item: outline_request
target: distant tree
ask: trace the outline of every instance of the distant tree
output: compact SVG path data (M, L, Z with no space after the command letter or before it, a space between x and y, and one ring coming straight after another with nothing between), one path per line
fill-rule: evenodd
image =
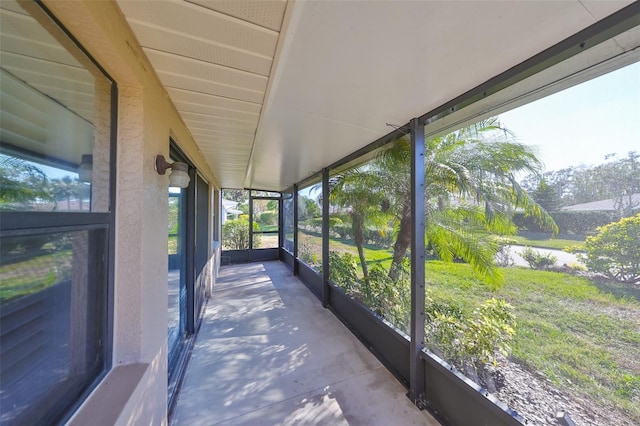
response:
M223 198L229 200L239 203L248 203L248 191L244 190L226 189L223 192Z
M267 203L267 210L277 210L278 208L278 201L274 200L269 200Z
M543 177L539 183L536 189L533 191L531 193L532 198L543 208L548 212L555 212L561 207L562 201L556 190L553 186L549 185Z
M40 203L52 201L52 197L49 191L49 182L46 174L35 165L29 162L19 158L7 156L0 156L0 208L5 209L14 209L16 204L22 205L21 209L28 205L32 205Z
M67 175L57 179L54 179L50 182L51 192L56 201L62 201L66 200L67 210L71 210L71 199L81 200L80 193L82 189L80 185L83 185L76 179L74 179Z
M548 186L553 188L561 201L558 207L610 199L614 199L614 205L619 217L627 217L633 214L636 208L640 205L640 201L634 194L640 194L640 155L634 151L630 151L626 157L620 158L615 154L605 155L605 160L602 164L588 166L582 165L544 173L540 175L536 174L529 175L522 180L522 186L531 193L535 192L543 181Z
M303 195L298 197L298 217L301 222L307 219L318 217L322 216L322 212L317 202L311 198Z

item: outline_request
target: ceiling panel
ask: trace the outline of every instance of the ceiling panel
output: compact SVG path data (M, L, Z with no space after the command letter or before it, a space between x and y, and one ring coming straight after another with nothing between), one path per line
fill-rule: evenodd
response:
M167 88L168 92L173 100L176 102L184 102L201 105L225 109L231 111L245 112L259 115L261 110L261 104L243 101L210 95L198 92L182 90L174 88Z
M241 1L235 0L191 0L191 2L228 15L277 31L280 30L286 6L286 0L245 0Z
M219 44L261 55L273 57L278 39L278 32L261 27L244 20L227 15L190 3L178 0L138 1L123 0L118 2L127 19L133 23L145 23L161 29L182 33L188 36L213 41ZM147 46L151 41L142 38L136 35L143 46Z
M206 39L196 36L155 26L151 24L136 21L131 24L134 31L141 40L145 40L145 45L149 48L172 53L179 53L206 62L220 64L232 68L247 71L268 77L272 62L272 57L247 51L218 43L211 39Z

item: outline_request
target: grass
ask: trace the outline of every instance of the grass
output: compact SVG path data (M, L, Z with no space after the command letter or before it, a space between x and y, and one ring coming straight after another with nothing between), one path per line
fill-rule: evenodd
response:
M506 282L498 288L491 288L477 277L472 267L468 264L427 261L425 280L432 297L437 300L453 301L471 311L491 297L504 299L512 305L517 318L517 330L511 357L531 369L542 373L559 391L569 391L600 405L622 409L640 425L640 356L640 302L635 291L622 291L614 284L562 273L520 268L501 268ZM369 266L378 263L387 268L391 262L391 250L368 246L363 249ZM355 247L346 240L330 239L330 250L348 252L358 256ZM321 253L321 239L318 235L301 234L301 240L316 253ZM557 244L576 243L570 240L556 240ZM547 241L538 241L543 247L549 247Z
M536 239L529 238L522 236L509 236L506 238L516 241L518 245L528 246L532 247L562 250L566 248L572 248L578 250L584 250L584 241L580 241L565 239L556 238Z
M50 286L69 278L71 269L72 255L71 249L50 254L44 254L32 257L26 260L5 265L0 267L0 300L4 302L18 297L36 293Z

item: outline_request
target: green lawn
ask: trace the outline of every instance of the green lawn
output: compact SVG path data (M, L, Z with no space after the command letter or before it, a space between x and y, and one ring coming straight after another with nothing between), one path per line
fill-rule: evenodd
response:
M640 304L637 291L621 289L619 285L601 282L568 274L520 268L501 268L505 278L504 284L498 288L490 287L479 278L469 264L426 261L426 282L433 299L454 302L471 310L492 297L504 299L513 306L517 319L517 332L513 346L512 358L532 369L540 372L560 390L570 390L579 395L586 396L599 405L617 407L625 411L636 422L640 423L640 361ZM388 268L391 262L391 251L369 246L364 249L368 265L379 263ZM330 239L331 251L349 252L357 256L356 248L349 241ZM317 235L301 234L301 240L316 253L321 253L321 238ZM556 248L577 243L570 240L525 240L527 245L538 242L537 247L550 247L549 241L557 242Z
M506 299L513 307L517 318L517 332L513 346L512 358L541 373L560 389L569 389L579 394L587 395L599 404L616 406L623 409L636 421L640 422L640 407L634 399L640 398L640 323L640 302L633 298L616 296L600 284L586 278L559 273L520 268L503 268L506 284L493 291L475 277L473 269L469 265L429 261L426 265L426 282L434 298L452 301L472 309L491 297Z

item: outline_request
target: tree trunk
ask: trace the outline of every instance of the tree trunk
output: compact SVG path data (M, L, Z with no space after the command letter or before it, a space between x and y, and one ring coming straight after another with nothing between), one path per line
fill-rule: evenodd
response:
M394 245L394 249L392 262L388 276L395 281L398 278L401 267L408 248L410 248L412 232L412 224L410 206L405 205L403 208L402 216L396 241Z
M363 250L364 236L364 218L357 214L352 214L352 225L353 229L354 241L355 245L356 245L365 282L368 282L368 270Z

